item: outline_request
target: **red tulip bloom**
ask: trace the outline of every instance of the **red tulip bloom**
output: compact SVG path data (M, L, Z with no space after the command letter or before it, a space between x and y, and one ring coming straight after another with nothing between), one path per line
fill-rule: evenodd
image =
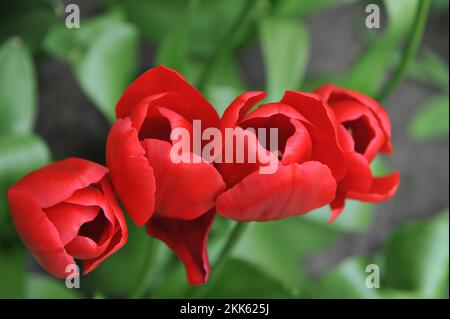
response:
M193 120L201 120L202 128L219 127L219 118L217 113L207 100L176 71L161 66L148 71L133 82L127 89L118 103L116 109L117 120L110 132L107 141L106 158L115 190L133 221L139 226L146 225L149 234L165 242L179 257L184 262L190 284L202 284L208 279L209 265L206 249L207 235L213 219L216 198L226 187L221 176L212 164L198 158L200 154L194 154L191 150L188 155L199 159L199 163L174 163L169 156L173 142L170 135L175 128L183 128L191 133Z
M250 110L267 95L263 92L248 92L237 97L226 110L221 121L221 129L234 128L239 132L246 129L274 128L278 128L278 150L271 150L262 145L260 137L248 139L245 145L246 150L264 153L276 159L278 167L274 174L261 174L259 169L263 163L220 163L218 167L229 189L218 197L217 204L218 213L225 217L241 221L260 221L273 220L307 213L317 208L330 203L335 197L336 183L344 178L346 171L346 160L345 155L339 144L334 115L316 94L287 91L280 102L261 105L250 113Z
M316 91L334 112L338 126L339 140L346 153L348 168L345 178L338 183L336 198L331 205L332 209L332 221L343 211L346 198L370 202L377 202L387 200L394 196L399 185L400 177L399 172L394 172L389 175L381 177L374 177L369 166L378 153L391 153L393 149L391 143L391 126L389 118L384 109L374 100L358 92L341 88L327 84Z
M69 158L43 167L27 175L9 189L8 198L12 219L19 235L27 248L45 270L57 277L64 278L69 274L66 270L69 265L75 264L75 258L81 262L84 274L91 272L104 260L123 246L127 240L127 229L123 214L117 203L107 175L108 168L86 160L75 158Z

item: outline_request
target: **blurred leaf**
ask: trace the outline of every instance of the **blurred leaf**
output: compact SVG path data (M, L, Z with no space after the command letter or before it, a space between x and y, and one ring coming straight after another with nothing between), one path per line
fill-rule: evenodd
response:
M152 269L145 269L150 266L147 263L150 254L154 254L157 249L158 242L146 234L145 229L136 227L130 220L127 220L128 229L129 231L128 240L125 246L108 258L107 262L102 263L94 272L83 278L82 286L87 288L87 290L93 294L98 294L100 293L109 297L130 297L135 290L144 278L142 278L142 274Z
M151 1L143 0L130 1L106 0L104 1L111 6L119 7L125 12L128 19L137 25L140 31L146 38L159 45L175 29L184 18L192 1L180 0L173 0L169 1L161 0L155 0ZM189 25L185 26L188 32L189 44L196 44L189 46L189 51L195 55L201 57L206 57L210 55L224 34L238 14L246 1L236 0L218 1L198 0L196 6L194 17ZM233 49L240 45L248 38L251 31L251 19L242 21L238 34L233 35Z
M449 265L449 215L448 210L431 219L414 222L401 226L396 230L387 243L386 250L386 284L389 288L413 291L417 291L425 298L442 298L448 285Z
M303 265L306 257L317 251L325 248L332 242L341 236L343 233L329 227L308 220L300 216L283 220L260 223L255 222L250 224L237 245L232 254L239 259L245 260L259 269L268 276L278 281L293 295L298 295L307 275Z
M123 17L120 11L116 10L86 21L82 21L82 27L78 29L68 29L61 25L52 29L46 38L44 44L47 52L60 58L66 59L70 62L81 87L85 93L111 122L115 119L115 106L122 93L132 80L137 67L138 52L138 36L137 31L132 25L122 21Z
M42 166L50 161L50 156L49 151L45 143L37 136L29 135L31 136L8 136L0 137L0 238L9 237L12 230L10 226L10 222L7 218L8 214L8 209L6 196L8 188L20 178L31 171Z
M337 266L319 279L311 282L306 293L306 297L311 298L325 298L354 299L374 299L379 298L378 292L376 288L368 288L366 285L366 280L368 273L365 272L366 266L368 265L367 261L360 259L348 259Z
M269 94L269 99L277 99L283 94L285 90L291 89L298 90L306 69L309 52L309 37L307 28L296 19L291 20L269 17L260 22L260 39L262 48L267 79L267 87Z
M24 297L26 277L26 260L24 251L21 249L11 249L11 247L0 247L0 298L22 298Z
M298 17L299 16L305 16L317 11L330 7L334 7L351 3L356 1L354 0L321 0L309 1L287 0L281 0L276 3L275 8L275 15L285 15Z
M23 0L19 1L4 1L0 2L0 43L9 37L16 36L22 39L32 51L38 50L45 35L49 28L56 22L57 18L55 12L56 8L53 7L51 1L41 0Z
M189 64L188 45L188 35L187 31L185 27L182 28L178 27L164 39L158 49L155 59L155 65L164 65L168 67L172 68L183 74L187 73L185 71Z
M221 117L225 110L237 96L245 92L245 89L230 86L220 85L216 85L214 86L207 86L205 94L209 101L215 108Z
M249 263L239 259L229 258L223 266L224 271L220 274L220 278L216 281L211 277L206 285L193 288L193 296L197 297L199 292L203 292L200 297L207 298L287 298L291 297L288 291L287 292L279 282L269 277ZM211 276L215 276L214 271ZM210 283L214 284L211 287Z
M409 127L409 131L412 138L416 140L424 140L444 136L448 136L449 128L449 96L443 95L432 99L428 101L420 108L411 121Z
M137 35L136 30L129 25L123 24L119 24L105 30L97 37L88 50L85 56L76 64L75 68L77 76L83 90L94 102L112 123L115 119L115 106L123 92L131 81L137 66Z
M28 49L19 38L11 38L0 47L0 135L5 134L22 134L30 132L34 124L36 103L35 99L36 95L35 72L32 58Z
M410 77L417 80L421 81L427 85L432 85L444 91L448 92L449 88L449 70L448 63L446 62L440 57L431 50L425 50L412 64L409 73Z
M36 274L30 274L27 282L26 297L32 299L76 299L81 298L79 290L75 288L72 289L66 288L64 280L57 280L46 275Z

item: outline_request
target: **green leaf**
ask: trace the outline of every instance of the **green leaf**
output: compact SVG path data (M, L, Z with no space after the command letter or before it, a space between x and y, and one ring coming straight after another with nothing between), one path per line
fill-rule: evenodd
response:
M237 245L232 254L237 258L244 260L260 270L268 276L278 281L293 295L299 295L302 284L306 281L307 277L306 271L304 265L305 258L311 255L312 253L325 248L332 242L341 236L343 233L329 227L308 220L302 217L296 217L283 220L260 223L255 222L250 224Z
M28 49L19 38L11 38L0 47L0 135L7 134L22 134L29 133L32 129L35 121L36 101L35 102L36 95L35 72L32 58Z
M275 17L270 17L260 21L259 34L267 77L266 81L270 99L277 99L283 94L285 90L291 89L298 90L302 80L306 69L309 53L309 38L308 31L305 25L299 22L298 19L283 19Z
M193 288L193 296L198 296L198 292L202 291L201 297L206 298L287 298L291 297L288 291L277 281L269 277L251 264L242 260L234 258L229 258L223 266L224 271L220 273L220 277L217 281L213 281L213 277L208 281L214 283L211 287L208 283L203 286ZM214 276L214 269L211 275Z
M447 95L434 98L426 102L413 117L410 123L409 128L410 136L416 140L425 140L444 136L448 137L449 129L449 97Z
M164 65L168 67L172 68L176 70L182 74L185 74L189 64L188 43L188 34L186 28L177 28L164 39L158 49L155 59L155 65Z
M428 49L423 52L411 65L409 72L409 76L413 79L423 82L423 84L435 86L445 92L448 92L449 88L449 69L448 64L440 57L435 53Z
M69 61L83 91L96 105L109 121L114 121L115 117L114 109L119 98L134 76L137 66L138 34L134 26L123 21L123 14L119 11L115 10L98 17L82 22L82 27L78 29L68 29L63 26L54 27L46 38L44 44L47 52L58 57Z
M449 215L448 210L429 220L418 221L407 224L398 228L387 242L386 250L385 254L386 258L386 284L389 288L410 291L418 291L423 298L441 298L445 296L445 290L448 284L449 264Z
M125 24L118 24L103 31L90 46L85 56L75 65L76 75L84 92L88 95L111 122L115 121L115 106L123 92L131 81L137 66L137 32L132 26Z
M0 273L0 298L23 298L25 293L26 271L26 257L23 249L11 249L11 247L0 247L0 266L1 264Z
M316 298L363 299L375 299L380 297L376 288L368 288L366 285L366 279L368 274L365 270L368 263L362 259L348 259L337 266L319 279L311 282L307 289L306 296L308 298Z
M295 16L295 17L308 15L316 11L326 8L330 7L334 7L349 4L356 1L354 0L321 0L309 1L287 0L280 0L275 6L275 14L280 15Z
M26 297L32 299L76 299L81 298L80 294L76 288L69 289L65 285L64 280L57 280L46 275L36 274L31 274L27 280L26 289Z
M37 136L29 135L31 136L8 136L0 137L0 238L11 236L12 228L9 218L7 202L6 196L8 188L20 178L31 171L42 166L50 161L50 156L49 151L45 143Z

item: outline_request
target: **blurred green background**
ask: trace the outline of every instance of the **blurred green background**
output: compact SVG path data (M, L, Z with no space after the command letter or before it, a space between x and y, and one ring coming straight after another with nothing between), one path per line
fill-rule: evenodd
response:
M363 298L448 298L449 242L449 149L448 134L449 100L448 50L449 46L448 1L404 0L365 1L345 0L190 0L101 0L97 1L19 0L0 3L0 298L139 298L206 297ZM91 274L81 279L81 289L67 289L63 283L45 274L27 253L12 227L6 202L6 189L28 172L52 160L78 156L103 163L105 137L114 118L114 106L126 86L143 71L160 64L177 69L204 93L221 113L234 97L247 90L268 90L271 99L278 98L285 89L310 90L323 83L330 82L359 90L380 100L392 119L394 154L388 158L377 158L373 165L378 175L396 168L401 171L402 183L396 197L392 201L378 205L350 202L342 216L332 225L327 224L330 210L324 208L304 216L275 222L251 223L226 259L218 261L223 246L233 228L233 222L217 218L210 236L209 247L213 273L207 285L188 288L183 268L166 247L129 223L130 237L128 244ZM381 29L365 28L366 7L371 2L381 7ZM81 15L81 29L69 29L64 26L68 3L78 3ZM368 264L378 264L381 276L379 289L370 289L365 286Z

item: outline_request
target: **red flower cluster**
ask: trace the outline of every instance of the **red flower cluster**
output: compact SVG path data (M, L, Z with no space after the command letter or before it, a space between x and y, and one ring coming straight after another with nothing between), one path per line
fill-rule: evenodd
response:
M116 107L117 119L108 136L106 150L107 168L85 160L73 158L53 163L27 175L9 190L8 197L13 221L25 245L47 271L59 277L66 276L66 267L77 259L83 266L84 273L90 272L102 261L125 244L127 237L127 230L123 215L115 200L115 192L134 223L139 226L145 225L148 234L165 242L178 256L185 265L190 285L205 283L209 273L207 238L216 211L223 217L241 221L267 221L303 214L325 205L331 204L333 220L342 212L346 198L375 202L389 199L394 195L399 184L399 173L374 178L369 165L378 153L392 151L390 125L388 115L376 101L357 92L328 85L323 86L313 93L287 91L280 102L257 105L265 96L265 92L248 92L237 97L227 109L221 119L211 104L176 71L161 66L150 70L133 82L124 93ZM257 133L243 145L247 152L263 152L279 165L273 174L261 174L258 169L265 164L260 162L210 162L190 148L187 155L195 161L175 163L170 158L171 147L175 142L172 132L180 127L191 133L194 120L200 120L204 129L215 128L221 131L232 128L239 132L249 129L277 128L278 149L275 153L259 142Z

